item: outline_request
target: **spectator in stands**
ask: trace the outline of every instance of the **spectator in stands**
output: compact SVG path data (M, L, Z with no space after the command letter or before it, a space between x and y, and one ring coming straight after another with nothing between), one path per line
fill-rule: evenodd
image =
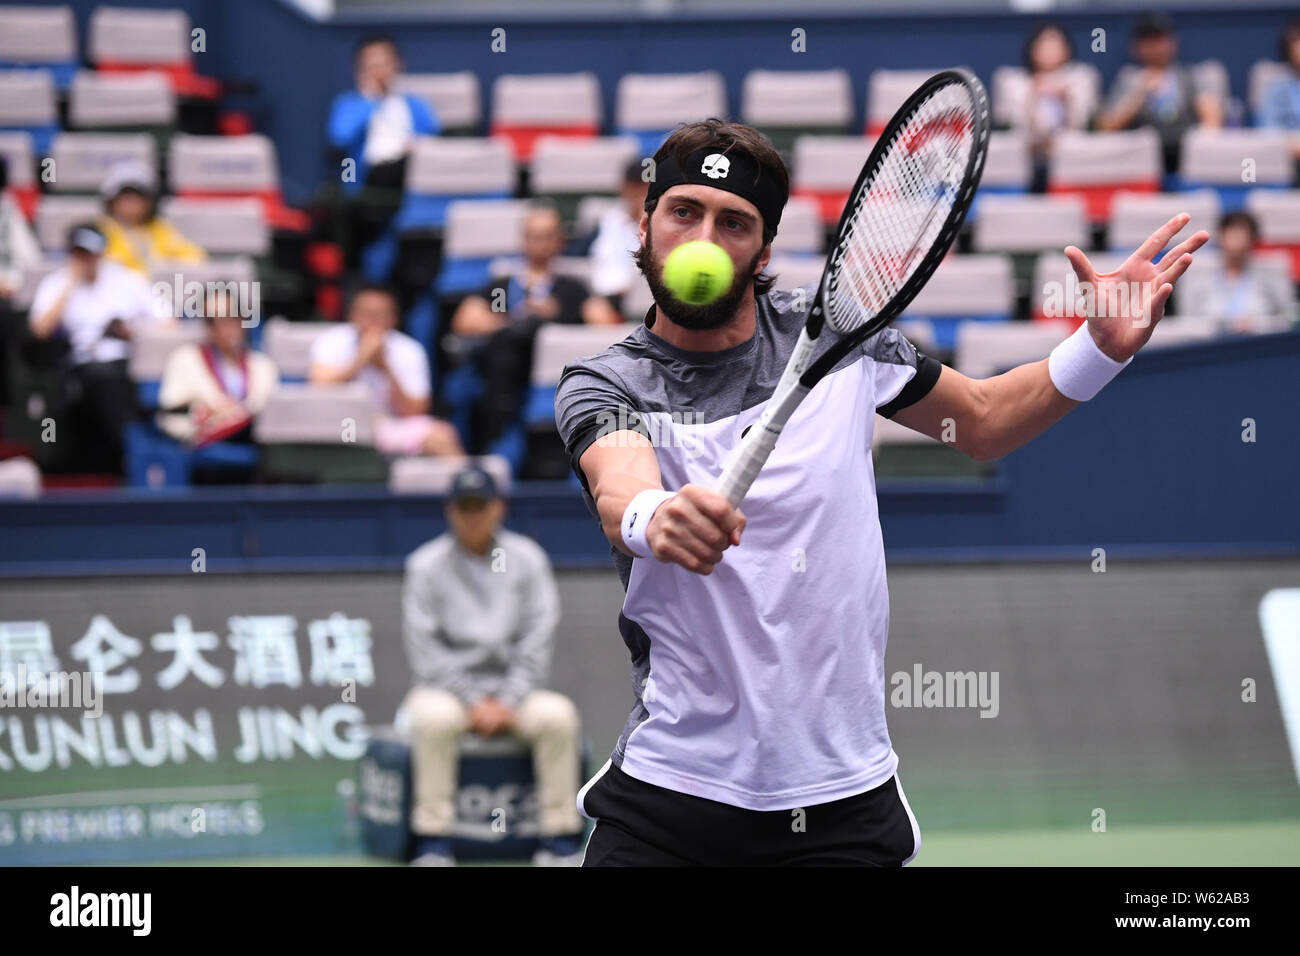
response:
M1253 254L1259 237L1259 227L1253 216L1243 210L1226 214L1220 221L1218 243L1222 252L1222 262L1217 268L1189 271L1179 288L1179 312L1216 319L1224 333L1246 334L1276 330L1292 320L1295 314L1294 288L1287 268L1272 270L1260 267Z
M601 217L596 235L589 254L592 264L592 292L607 299L615 311L621 311L622 298L639 278L633 255L640 246L638 229L648 190L640 159L634 159L627 164L620 192L620 202L611 208Z
M427 103L412 95L396 93L393 83L403 70L403 63L395 40L385 34L364 37L357 45L354 56L356 88L339 94L333 102L328 120L328 137L331 144L356 164L356 179L344 181L345 189L352 190L364 184L381 188L401 190L403 184L405 161L416 136L436 134L441 126Z
M250 349L241 313L230 289L220 289L207 296L203 316L206 332L204 342L180 346L169 355L160 384L158 426L177 440L196 448L218 441L252 442L252 418L265 407L279 379L274 362L266 354Z
M575 806L579 780L579 718L574 704L566 697L542 687L550 667L560 606L548 556L533 540L500 527L507 507L491 474L479 468L467 468L454 477L446 516L451 530L421 547L407 558L402 598L404 641L415 684L403 704L412 732L413 803L411 825L417 838L416 865L447 865L453 863L449 838L454 821L459 738L467 731L486 736L511 734L532 745L537 786L542 844L534 863L575 866L579 861L583 826Z
M1216 95L1199 81L1191 69L1177 61L1178 44L1171 20L1161 12L1141 16L1133 31L1131 53L1139 65L1125 65L1116 77L1108 103L1098 120L1098 128L1106 132L1150 126L1161 135L1166 173L1177 172L1182 135L1193 126L1221 127L1223 123L1223 107Z
M1073 45L1063 28L1056 24L1042 24L1034 30L1026 43L1024 57L1028 80L1022 91L1024 99L1011 110L1013 127L1025 131L1028 137L1034 166L1034 191L1041 192L1045 188L1048 156L1054 137L1063 130L1086 128L1093 105L1089 89L1072 69L1075 65Z
M351 298L346 324L322 334L314 343L311 355L310 381L314 384L334 384L355 381L365 384L379 413L375 428L375 447L385 455L457 455L463 453L456 430L448 423L431 416L431 374L427 353L417 341L397 330L399 308L395 295L386 287L369 285L361 287Z
M8 310L12 300L22 285L25 271L38 265L42 259L42 253L39 243L28 224L21 210L8 189L7 162L0 156L0 312Z
M69 262L49 275L38 285L28 319L33 338L45 341L61 339L67 342L73 387L69 410L72 427L68 445L83 467L93 472L122 473L122 431L135 412L134 389L127 376L127 359L133 330L143 323L169 322L165 302L153 296L147 281L127 268L106 258L107 239L95 225L87 224L74 227L69 233Z
M147 276L153 267L162 263L189 263L202 261L205 257L204 250L181 235L173 226L157 214L157 189L153 174L145 165L126 160L114 166L102 185L101 195L105 203L105 214L100 225L108 242L106 254L108 259Z
M1296 180L1300 182L1300 15L1290 21L1285 28L1280 43L1280 58L1289 69L1288 75L1277 80L1265 91L1260 113L1256 120L1259 127L1283 129L1291 133L1291 148L1297 164Z
M550 322L565 324L614 324L623 320L604 297L591 296L581 280L555 272L555 262L565 243L561 217L556 209L541 203L525 217L523 242L524 264L515 274L494 277L480 294L466 297L453 315L451 329L457 335L482 339L474 354L485 381L485 394L476 411L475 435L481 447L489 447L519 417L522 392L528 383L535 337L542 324Z

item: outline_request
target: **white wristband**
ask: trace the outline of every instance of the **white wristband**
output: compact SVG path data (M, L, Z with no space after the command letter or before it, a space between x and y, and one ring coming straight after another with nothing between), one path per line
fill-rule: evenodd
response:
M1073 334L1058 345L1049 355L1049 376L1057 390L1066 397L1079 402L1090 400L1133 359L1118 362L1103 353L1094 340L1085 321Z
M628 550L637 557L646 558L653 556L647 540L647 530L654 513L663 502L675 496L675 492L671 492L660 489L647 489L634 496L625 510L621 525L622 538Z

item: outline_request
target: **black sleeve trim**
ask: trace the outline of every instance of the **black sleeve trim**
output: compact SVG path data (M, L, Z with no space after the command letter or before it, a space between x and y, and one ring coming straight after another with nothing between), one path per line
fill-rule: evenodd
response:
M893 400L877 409L878 414L890 419L899 411L914 404L922 399L931 391L938 380L943 364L935 359L918 351L918 362L916 372Z

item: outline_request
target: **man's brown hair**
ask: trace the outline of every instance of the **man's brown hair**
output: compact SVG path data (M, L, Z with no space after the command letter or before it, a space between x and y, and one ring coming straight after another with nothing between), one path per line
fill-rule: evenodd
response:
M780 154L764 135L752 127L715 118L706 120L680 125L655 152L653 159L656 165L670 154L679 166L684 166L692 153L705 148L721 153L745 153L763 169L764 174L771 176L789 192L789 172ZM770 291L777 278L764 272L754 279L755 295L763 295ZM764 247L773 240L775 233L764 223L762 234ZM645 202L646 215L652 215L657 205L659 196Z

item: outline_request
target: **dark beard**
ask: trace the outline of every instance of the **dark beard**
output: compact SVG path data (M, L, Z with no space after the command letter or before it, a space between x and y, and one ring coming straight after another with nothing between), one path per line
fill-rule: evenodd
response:
M708 331L722 327L732 320L742 299L752 284L762 249L754 255L747 268L738 271L729 290L717 299L705 305L690 305L676 298L664 283L662 265L655 261L651 234L647 226L644 251L637 258L637 264L646 279L658 310L678 325L693 331Z

